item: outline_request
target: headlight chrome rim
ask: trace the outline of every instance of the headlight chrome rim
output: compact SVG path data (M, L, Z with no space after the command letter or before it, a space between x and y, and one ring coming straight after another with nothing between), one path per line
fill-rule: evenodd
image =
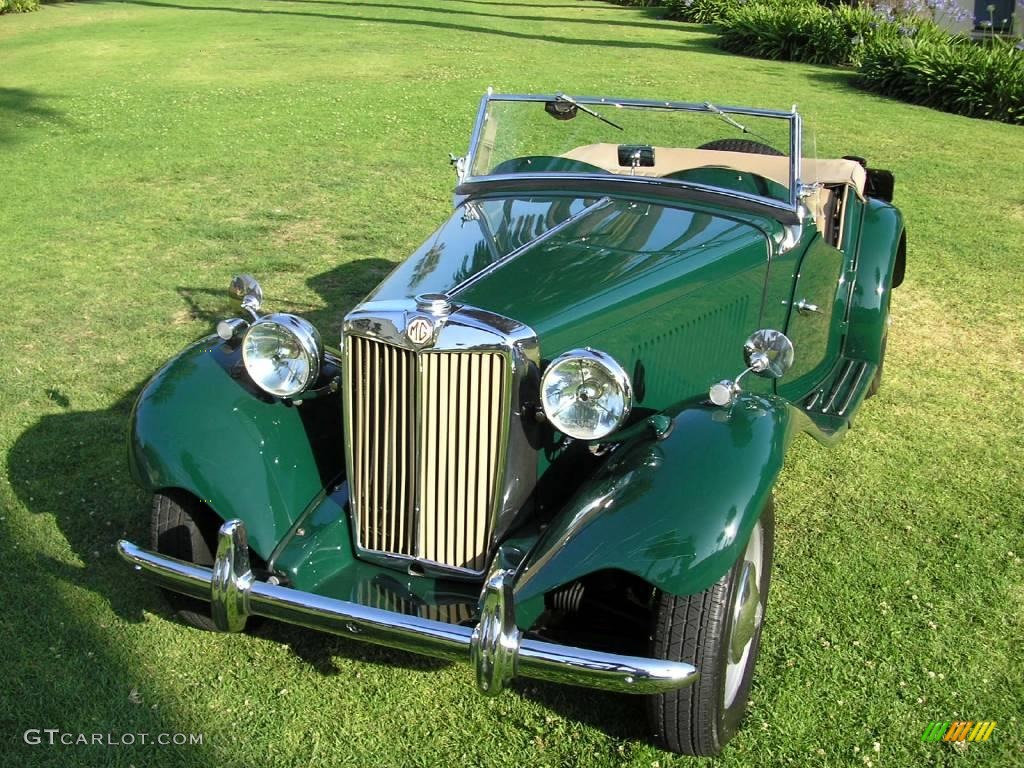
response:
M319 333L313 325L303 318L287 313L274 313L261 317L250 325L242 341L242 358L247 372L251 380L264 391L277 397L285 398L294 397L312 387L319 378L323 358L324 350ZM267 379L258 372L258 366L266 361L266 357L258 356L250 343L253 334L266 332L272 327L278 329L277 333L291 338L297 346L307 367L304 377L295 380L292 386L285 386L284 382L276 386L268 383Z
M589 441L601 440L622 427L631 412L633 395L630 377L622 365L611 356L606 353L588 347L568 351L553 359L545 370L541 380L541 404L547 419L558 431L571 438ZM585 432L568 425L560 419L558 409L554 409L548 394L550 379L563 365L572 362L599 367L614 385L622 400L621 412L616 415L613 421L599 431ZM584 397L574 402L586 401ZM580 384L584 386L588 383L584 381Z

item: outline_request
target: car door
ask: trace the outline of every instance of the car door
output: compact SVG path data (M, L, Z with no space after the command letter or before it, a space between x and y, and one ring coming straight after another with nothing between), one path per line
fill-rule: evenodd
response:
M826 377L836 363L841 351L844 304L842 293L847 287L844 273L846 257L843 253L827 243L820 237L815 237L800 260L791 302L786 331L794 346L795 355L793 367L778 384L777 394L788 399L798 400Z

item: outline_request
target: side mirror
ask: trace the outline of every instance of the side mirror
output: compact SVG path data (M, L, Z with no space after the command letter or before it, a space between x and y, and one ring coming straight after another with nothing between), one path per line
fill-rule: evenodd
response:
M779 331L768 329L763 329L757 331L748 338L744 346L744 357L749 370L758 375L771 378L781 378L789 369L792 365L794 360L794 348L792 343L785 334Z
M241 307L252 315L255 320L259 318L258 312L263 302L263 291L256 278L248 274L233 276L228 291L241 302Z
M792 342L782 332L769 329L763 329L757 331L748 338L744 345L744 357L748 367L734 380L725 379L712 385L709 391L709 398L714 405L723 406L731 405L742 390L740 384L742 377L749 373L768 378L780 378L790 369L794 360L794 348Z

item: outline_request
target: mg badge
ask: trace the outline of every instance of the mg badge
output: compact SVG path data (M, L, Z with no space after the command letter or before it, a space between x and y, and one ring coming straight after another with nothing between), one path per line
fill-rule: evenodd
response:
M415 317L408 325L406 329L406 334L410 341L418 346L427 343L431 338L433 331L433 324L429 319L422 317Z

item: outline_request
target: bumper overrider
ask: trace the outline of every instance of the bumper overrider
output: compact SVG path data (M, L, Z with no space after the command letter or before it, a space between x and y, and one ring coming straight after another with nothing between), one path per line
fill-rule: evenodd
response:
M251 570L245 525L239 520L230 520L220 527L215 564L211 569L149 551L123 540L118 543L118 553L138 570L166 589L211 602L213 622L223 631L240 632L252 614L410 652L453 661L469 661L474 665L478 689L489 696L500 692L512 678L519 676L624 693L657 694L688 686L699 678L695 667L685 663L600 652L525 638L516 625L512 592L513 571L495 570L488 577L481 592L479 624L472 628L416 617L304 592L255 579Z

